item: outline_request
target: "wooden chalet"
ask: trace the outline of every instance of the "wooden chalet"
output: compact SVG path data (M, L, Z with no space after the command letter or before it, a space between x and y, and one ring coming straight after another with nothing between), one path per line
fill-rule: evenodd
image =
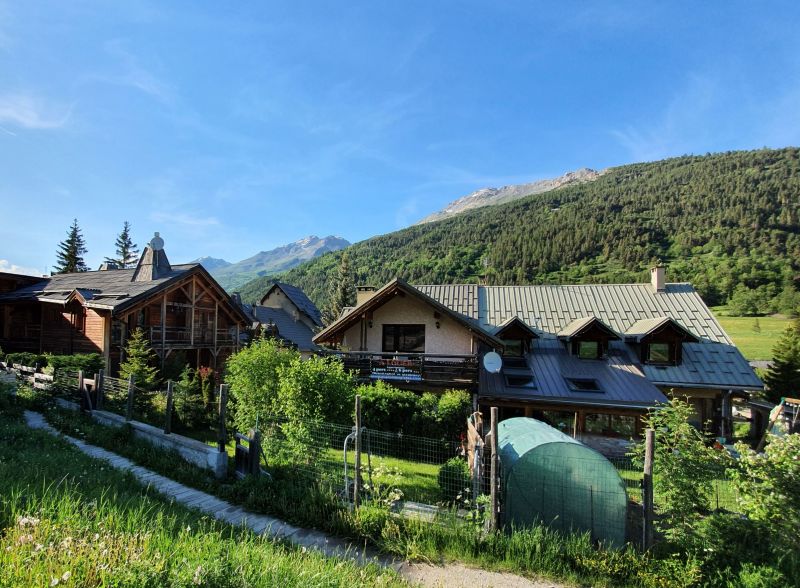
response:
M117 373L129 334L136 328L142 329L162 363L175 353L183 353L186 362L194 366L222 366L225 358L240 347L240 335L249 323L248 317L200 264L171 265L163 248L164 243L157 232L142 254L135 268L58 274L23 285L11 291L0 294L0 346L5 351L50 352L56 354L101 353L111 374Z
M357 304L314 338L315 342L334 350L365 380L388 379L400 387L421 390L460 388L476 391L476 401L481 407L500 406L501 418L524 416L538 417L572 434L629 437L640 432L642 415L671 396L688 398L696 410L692 422L729 438L732 433L732 402L736 397L746 399L764 386L691 285L665 283L664 268L653 268L650 284L502 286L458 285L412 286L397 279L377 291L363 287ZM480 358L490 350L502 354L503 368L495 374L484 369Z

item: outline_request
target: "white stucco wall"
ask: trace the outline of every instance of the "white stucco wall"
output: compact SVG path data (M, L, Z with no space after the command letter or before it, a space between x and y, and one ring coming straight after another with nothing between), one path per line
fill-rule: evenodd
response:
M404 297L397 296L374 311L372 319L372 328L367 328L367 350L373 352L382 352L383 324L425 324L425 354L473 354L473 337L469 331L448 316L442 314L439 319L440 328L436 329L436 320L434 316L434 308L408 295ZM343 348L352 351L358 351L360 344L360 325L356 324L344 333Z

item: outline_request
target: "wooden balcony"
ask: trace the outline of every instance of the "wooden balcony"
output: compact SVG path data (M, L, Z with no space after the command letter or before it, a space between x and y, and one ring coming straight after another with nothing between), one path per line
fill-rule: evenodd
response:
M355 352L334 352L333 355L342 359L345 369L353 372L360 381L381 380L418 388L429 386L470 388L476 386L478 381L478 361L476 355L410 354Z
M227 329L217 329L215 340L213 329L195 327L193 337L191 328L185 327L164 327L162 336L162 327L157 325L149 327L146 333L153 347L158 349L162 344L169 348L179 348L218 347L235 346L237 342L236 332L231 332Z

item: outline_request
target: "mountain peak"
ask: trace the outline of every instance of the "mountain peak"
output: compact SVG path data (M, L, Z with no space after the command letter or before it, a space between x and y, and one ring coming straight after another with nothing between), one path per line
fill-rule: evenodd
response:
M540 180L529 183L504 186L500 188L487 187L479 189L448 204L441 210L425 217L416 224L421 224L441 220L471 209L494 205L509 202L529 195L541 193L556 189L571 184L593 181L602 175L604 171L598 171L588 168L580 168L580 169L568 172L556 178Z

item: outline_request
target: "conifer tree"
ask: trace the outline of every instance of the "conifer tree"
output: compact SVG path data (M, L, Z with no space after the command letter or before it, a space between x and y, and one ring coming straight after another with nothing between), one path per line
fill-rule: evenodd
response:
M152 390L158 385L158 371L154 366L157 358L145 336L144 331L140 328L136 328L128 339L125 348L125 360L120 366L120 378L127 379L133 375L136 387L145 390Z
M130 223L125 220L122 231L117 237L115 242L116 252L116 257L106 257L104 261L115 264L120 268L124 268L129 267L136 263L138 259L139 252L137 244L133 243L130 233Z
M89 270L83 258L87 251L81 231L75 218L68 232L67 238L59 244L57 254L56 252L57 262L53 273L60 273L83 272Z
M800 318L788 326L778 340L773 350L773 364L767 371L764 380L768 388L767 397L774 402L779 402L781 397L789 396L796 397L800 391Z
M343 308L350 306L354 306L356 301L354 280L351 272L348 252L343 252L336 277L331 283L328 298L329 302L324 311L324 319L326 324L330 324L339 318Z

